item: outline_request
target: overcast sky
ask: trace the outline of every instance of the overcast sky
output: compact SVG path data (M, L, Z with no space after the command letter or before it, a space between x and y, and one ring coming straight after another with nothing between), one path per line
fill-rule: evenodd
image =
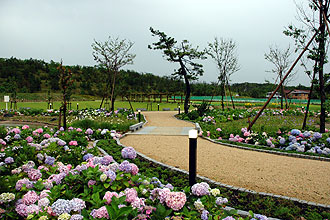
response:
M171 64L163 58L161 52L147 49L147 45L157 41L157 37L152 37L148 27L160 30L179 41L186 39L196 46L203 48L216 37L231 38L237 43L239 60L241 69L232 76L232 82L263 82L267 80L274 81L274 75L265 72L273 67L264 58L264 54L269 50L269 46L276 44L285 49L293 41L282 33L285 27L292 23L296 23L296 7L293 0L165 0L46 0L0 0L0 57L15 57L23 59L33 58L37 59L59 61L63 58L63 63L69 65L96 65L93 59L91 45L94 38L98 41L105 41L109 36L129 39L135 43L132 52L136 54L134 64L123 68L160 75L170 75L178 64ZM209 59L201 62L204 66L204 75L199 81L214 82L217 78L217 70L213 60ZM300 70L293 84L301 83L305 85L309 85L309 78ZM308 0L295 0L299 2L305 2Z

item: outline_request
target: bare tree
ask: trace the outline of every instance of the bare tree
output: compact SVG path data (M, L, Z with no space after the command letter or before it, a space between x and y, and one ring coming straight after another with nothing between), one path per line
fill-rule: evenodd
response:
M230 76L236 72L240 69L238 62L237 47L236 43L231 39L226 40L222 38L220 40L215 37L214 42L208 44L207 53L215 62L219 71L218 82L217 84L221 84L222 108L224 110L224 102L225 88L227 84L230 92L229 79L230 81ZM230 91L231 101L232 99L233 108L235 108L233 100Z
M109 87L112 85L110 97L111 101L111 110L114 111L115 92L116 78L119 73L120 68L128 64L133 64L133 60L137 55L129 53L130 50L134 44L134 43L130 41L125 39L121 40L117 37L118 38L113 38L109 37L107 41L103 42L99 42L95 40L93 44L92 44L94 60L99 63L100 66L106 69L107 73L106 80L107 80L106 87L102 101L100 107L101 108L103 101L105 97L108 92Z
M276 78L280 81L282 81L284 75L289 69L293 62L290 58L293 52L291 50L289 45L286 49L282 50L277 46L276 45L274 46L270 46L269 48L269 52L265 54L265 59L270 62L274 65L274 68L269 72L276 74ZM283 109L283 97L287 97L284 91L284 86L282 83L281 88L281 109ZM288 76L285 82L286 85L291 81L293 80L296 72L295 72ZM288 108L287 103L286 101L286 108Z

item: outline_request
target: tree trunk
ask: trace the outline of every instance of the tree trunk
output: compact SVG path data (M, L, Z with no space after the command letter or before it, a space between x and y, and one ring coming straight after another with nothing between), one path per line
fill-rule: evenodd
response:
M224 85L222 85L221 90L221 98L222 96L221 100L222 110L224 110Z
M323 18L323 13L327 13L328 12L324 11L325 7L322 3L320 10L320 32L319 51L320 58L319 69L319 79L320 93L321 105L320 124L320 133L325 133L325 99L326 99L324 87L324 72L325 54L325 43L326 39L325 32L325 22Z
M104 94L99 108L101 109L105 98L106 94Z
M306 108L306 110L303 123L302 129L303 131L306 127L307 120L309 109L311 98L312 93L314 84L314 80L316 75L317 69L317 62L316 60L313 72L313 76L311 85L310 90L308 97L308 102Z
M115 103L116 97L113 97L111 100L111 111L114 111L115 107Z
M190 84L188 79L187 74L184 69L184 78L186 86L186 95L184 103L184 110L185 114L187 114L189 110L189 103L191 91Z
M234 110L235 108L235 107L233 99L231 92L231 90L230 86L228 82L228 81L227 79L227 84L229 91L229 95L230 95L233 108Z
M111 97L111 111L114 111L114 96L113 98L115 89L115 83L116 79L117 71L115 71L114 74L112 86Z

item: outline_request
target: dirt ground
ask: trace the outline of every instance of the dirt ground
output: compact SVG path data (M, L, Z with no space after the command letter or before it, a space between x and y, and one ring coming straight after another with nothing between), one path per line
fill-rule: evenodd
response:
M234 148L212 143L199 137L197 157L198 155L197 173L201 175L222 183L257 191L277 194L314 202L330 205L330 162L312 160L289 157L265 153ZM138 151L160 162L186 170L188 170L188 137L184 136L141 135L128 135L121 140L122 144L133 147ZM143 112L148 121L147 126L172 127L186 127L193 126L193 124L175 119L173 116L176 112Z

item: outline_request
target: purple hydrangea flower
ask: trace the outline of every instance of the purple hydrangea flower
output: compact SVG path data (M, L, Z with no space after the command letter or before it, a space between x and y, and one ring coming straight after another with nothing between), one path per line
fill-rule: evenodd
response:
M55 160L55 158L50 156L46 156L45 163L45 164L52 165L54 164Z
M60 139L61 140L58 140L57 144L60 146L62 146L66 145L66 142Z
M107 176L111 181L112 183L116 178L116 173L111 170L107 170L109 171L105 171L104 174L108 175Z
M75 214L71 216L70 220L83 220L83 216L79 214Z
M10 164L14 162L14 159L12 157L9 157L5 158L4 162L7 164Z
M93 134L93 130L89 128L88 128L85 133L88 135L92 135Z
M268 220L268 218L266 216L258 214L255 214L254 217L258 220Z
M201 215L201 219L204 220L208 220L208 218L209 212L207 210L203 210L202 214Z
M330 144L330 137L325 140Z
M24 179L18 180L16 183L16 187L15 185L16 190L19 190L17 191L21 190L21 188L25 185L28 189L33 187L33 182L26 178L22 178Z
M106 166L110 164L110 163L114 161L112 156L106 155L108 156L104 156L101 160L101 164Z
M95 156L94 155L89 153L83 156L83 160L86 161L91 158Z
M14 136L14 140L15 139L17 140L21 138L20 134L15 134Z
M191 188L192 194L196 195L197 196L201 196L208 195L210 194L209 189L210 191L210 188L208 184L204 182L200 183L198 183L194 184Z
M284 145L286 141L285 138L281 138L279 141L280 144L283 145Z
M124 171L126 173L130 173L132 168L130 162L129 162L125 160L126 161L124 161L119 165L119 169L120 171Z
M136 157L136 152L134 148L132 147L126 147L122 149L121 153L123 158L128 159L135 159Z
M306 138L311 136L311 133L309 131L305 131L303 134L303 138L304 136Z
M319 139L322 138L322 134L318 132L315 132L313 136L315 139Z
M226 198L221 197L217 197L216 200L216 204L220 206L228 202L228 199Z

